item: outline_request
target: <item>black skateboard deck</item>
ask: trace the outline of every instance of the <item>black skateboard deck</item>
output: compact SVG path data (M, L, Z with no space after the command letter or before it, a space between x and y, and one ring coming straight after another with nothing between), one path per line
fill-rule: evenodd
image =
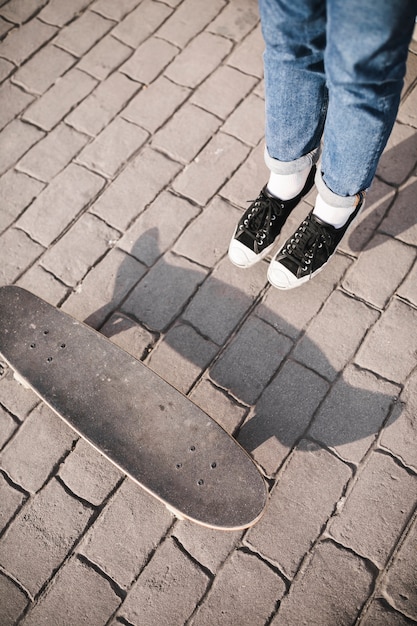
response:
M16 286L0 287L0 353L20 381L31 389L83 438L149 493L161 501L179 518L186 518L207 527L228 530L244 529L253 525L262 515L267 497L265 481L251 458L235 440L205 413L146 366L97 332L29 292Z

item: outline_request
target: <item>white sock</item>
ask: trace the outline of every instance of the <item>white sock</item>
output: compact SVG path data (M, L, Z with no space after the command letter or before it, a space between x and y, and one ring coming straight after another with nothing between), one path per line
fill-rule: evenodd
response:
M323 221L333 226L337 229L345 225L351 214L356 209L356 201L354 206L346 207L335 207L325 202L319 194L317 196L313 213L314 215Z
M274 196L283 200L288 200L293 198L299 194L305 185L307 179L311 169L311 166L307 166L303 171L290 174L276 174L271 172L267 187L268 191Z

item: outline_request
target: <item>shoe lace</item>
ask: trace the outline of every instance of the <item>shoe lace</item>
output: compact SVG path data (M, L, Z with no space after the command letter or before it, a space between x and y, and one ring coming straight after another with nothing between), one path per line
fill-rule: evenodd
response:
M281 215L284 208L284 204L278 200L267 196L262 191L257 199L248 201L251 203L250 211L241 224L240 229L247 233L252 239L256 240L258 244L262 244L264 240L269 234L271 228L278 215Z
M333 239L327 225L318 223L310 214L301 224L297 230L285 246L282 252L285 256L289 257L295 262L297 266L302 267L302 271L307 271L310 265L310 274L314 265L314 261L318 252L324 247L329 256L331 252Z

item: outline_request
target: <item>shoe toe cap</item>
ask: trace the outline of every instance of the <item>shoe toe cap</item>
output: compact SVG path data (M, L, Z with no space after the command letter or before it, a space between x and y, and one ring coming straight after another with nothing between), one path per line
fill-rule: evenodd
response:
M268 271L268 279L271 285L279 289L291 289L297 286L298 282L296 276L289 270L283 265L279 262L274 260L270 264Z
M239 267L245 268L250 266L257 262L259 256L257 255L245 245L233 238L230 243L228 252L229 258L233 264Z

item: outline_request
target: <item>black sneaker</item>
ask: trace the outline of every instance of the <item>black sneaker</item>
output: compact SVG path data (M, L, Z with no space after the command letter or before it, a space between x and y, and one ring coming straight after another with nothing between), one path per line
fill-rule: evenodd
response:
M228 252L230 261L240 268L248 268L262 259L270 253L279 234L285 222L292 211L313 186L316 167L313 165L303 189L297 196L289 200L282 200L270 194L265 186L261 191L257 199L253 201L240 220L230 242Z
M306 219L302 222L294 234L287 241L271 262L268 271L268 280L275 287L279 289L291 289L305 283L321 271L333 255L343 236L363 209L365 193L361 192L355 209L344 226L338 229L324 222L310 212Z

